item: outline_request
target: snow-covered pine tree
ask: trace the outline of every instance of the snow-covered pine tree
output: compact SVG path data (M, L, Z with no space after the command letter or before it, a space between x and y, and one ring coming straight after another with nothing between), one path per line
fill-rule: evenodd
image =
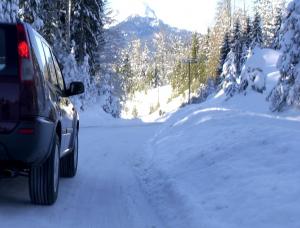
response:
M200 74L203 79L204 77L206 81L210 80L209 77L208 72L207 68L208 69L207 65L208 65L209 54L209 50L210 44L209 46L210 34L210 29L208 29L207 34L200 37L199 43L200 61ZM218 74L217 79L214 83L219 83L220 81L220 74L219 76ZM212 81L214 81L213 79Z
M234 63L236 67L236 72L238 76L241 72L242 65L243 49L243 38L242 34L241 27L239 20L238 19L235 23L233 31L232 39L231 44L231 49L235 56L234 61Z
M283 13L282 11L283 9L279 7L277 7L276 10L275 22L274 31L274 38L272 47L277 50L281 49L280 48L280 41L282 34L281 30L280 32L282 21Z
M276 19L277 13L277 9L283 9L286 1L284 0L255 0L254 3L254 12L257 12L261 17L261 23L263 43L263 46L268 48L273 47L274 39L274 38L276 34L277 22L277 17Z
M168 79L166 71L166 65L168 48L167 39L166 35L164 31L159 31L161 32L156 33L153 42L154 42L155 50L155 54L154 61L157 69L157 73L160 79L160 83L163 84L165 84L166 83Z
M280 111L284 108L288 106L300 107L300 1L294 0L289 3L286 16L283 20L282 28L281 30L283 34L281 41L281 50L282 54L279 59L278 64L278 68L280 71L281 76L278 84L272 91L268 99L271 101L271 111Z
M187 65L183 63L183 59L185 59L189 56L191 52L190 47L190 43L187 47L179 42L175 44L176 48L177 54L176 58L174 58L175 62L173 64L170 75L169 76L169 83L172 87L174 92L174 95L183 95L188 88ZM196 41L195 44L197 43Z
M144 53L144 48L142 44L140 38L136 40L132 41L130 51L130 56L129 54L133 77L133 81L132 88L133 92L140 91L144 89L145 87L145 82L147 67L147 55L145 51Z
M117 70L117 74L119 74L122 79L122 89L124 92L124 100L134 92L133 88L134 84L133 85L134 81L131 63L130 60L130 55L128 50L124 50L121 57L120 64L120 68L119 66Z
M230 51L230 37L228 32L227 32L224 37L223 43L221 48L220 55L219 65L218 70L218 74L221 75L223 70L223 66L226 60L227 56Z
M264 48L265 47L271 47L274 37L274 16L273 5L271 0L256 0L257 10L261 18L262 38Z
M44 25L43 21L40 14L41 12L41 5L42 5L40 0L19 0L19 8L18 16L21 20L30 24L37 30L41 30Z
M105 112L111 114L113 117L118 118L120 115L121 109L119 97L114 94L115 88L114 90L114 85L112 75L108 73L106 73L103 78L102 82L103 84L101 90L101 100L100 102L102 107Z
M9 23L14 22L16 21L19 8L19 0L8 0L4 1L1 1L0 4L0 22L7 22Z
M42 35L52 47L56 56L61 63L64 63L66 59L68 59L70 52L67 47L66 39L65 34L66 36L66 31L65 26L66 18L65 20L66 14L65 15L66 6L65 1L57 0L45 0L41 1L37 0L31 0L30 5L34 8L30 8L33 13L34 19L33 25ZM74 47L76 44L73 44Z
M239 20L238 19L235 23L232 33L231 49L227 56L226 60L223 66L223 71L221 77L223 79L222 84L221 83L223 89L228 97L231 97L239 90L240 76L242 66L243 48L242 35L241 28Z
M245 22L245 26L242 33L242 57L241 64L244 65L247 59L249 54L250 48L252 41L252 35L251 37L252 32L252 28L251 21L250 17L247 17Z
M32 24L34 22L34 18L33 11L36 10L36 6L35 1L27 0L20 0L19 3L19 10L18 17L23 21Z
M196 91L200 86L201 82L201 76L199 71L200 71L199 59L200 55L199 50L199 34L195 33L193 33L192 38L189 56L187 56L196 61L193 63L191 63L190 70L191 84L191 88L192 92Z
M100 60L101 64L100 69L100 80L98 83L100 84L100 88L99 92L100 96L100 104L105 112L110 114L115 117L119 117L122 107L122 102L126 99L125 95L125 91L123 89L123 79L117 71L118 68L118 71L120 66L118 63L120 57L119 52L119 47L124 46L124 38L121 33L121 32L116 29L108 29L103 29L103 45L101 45L99 53L100 53ZM115 22L112 16L113 12L106 3L105 5L104 10L104 24L111 26Z
M180 61L178 61L174 67L174 69L172 73L172 77L171 84L174 91L174 94L179 95L179 94L181 95L185 93L185 92L188 88L188 81L186 65L184 64Z
M252 39L251 38L252 42L251 47L252 49L256 46L262 47L263 41L262 32L262 28L261 17L258 12L256 12L253 23L252 28L252 35L251 33Z
M150 70L151 73L151 68L152 64L151 63L152 61L150 55L150 51L146 43L143 47L141 56L142 68L141 70L142 74L141 73L142 77L141 88L144 90L150 89L151 87L149 83L147 81L147 75Z
M71 39L75 41L76 45L75 50L76 58L79 63L83 63L84 60L87 55L89 56L90 74L95 75L100 69L100 59L99 52L102 41L104 9L104 0L83 0L81 1L74 1L72 5L72 20L73 20L71 28Z
M237 71L235 63L236 62L235 58L236 58L235 54L232 49L228 54L225 62L223 66L223 71L221 77L223 80L222 79L221 87L224 91L227 97L232 97L238 90L238 80L237 82L238 76Z

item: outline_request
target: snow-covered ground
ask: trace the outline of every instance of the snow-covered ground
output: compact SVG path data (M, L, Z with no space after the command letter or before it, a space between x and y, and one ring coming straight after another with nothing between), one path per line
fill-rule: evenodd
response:
M279 53L269 50L260 50L259 54L262 71L266 78L267 91L261 94L248 89L245 94L238 95L228 100L222 92L210 98L204 104L192 105L178 110L178 101L165 104L165 108L171 111L157 122L147 123L137 120L116 120L99 111L99 107L90 109L81 115L79 173L74 179L61 179L59 200L53 207L32 206L28 200L27 182L26 178L6 179L0 180L0 227L60 227L145 228L242 228L299 228L300 200L298 196L300 191L300 155L299 151L300 119L299 109L281 113L270 113L266 97L278 79L279 74L274 66ZM159 116L154 115L143 117L149 121Z
M299 149L300 121L300 115L284 116L276 116L265 113L258 113L254 111L245 111L230 107L231 105L204 105L200 107L194 106L175 114L161 129L148 145L146 153L142 155L139 164L139 173L146 192L159 213L171 227L250 227L296 227L300 227L298 216L300 201L298 195L300 188L298 181L300 177L299 163L300 159Z
M188 91L186 91L186 96L173 97L172 87L169 85L165 86L162 86L158 88L151 89L147 91L143 92L138 92L133 95L130 99L125 102L125 107L122 113L122 118L127 119L131 119L135 117L139 118L145 122L152 122L157 121L161 122L166 120L167 116L171 113L177 111L182 104L188 101ZM133 116L134 112L136 112L137 116Z
M261 68L266 77L267 92L263 94L248 90L246 95L238 95L227 101L222 91L201 105L192 105L173 114L149 142L144 153L140 157L136 165L138 174L145 192L151 203L168 227L243 228L254 227L269 228L282 227L296 228L300 227L299 213L300 209L300 200L298 196L300 189L300 171L299 167L300 159L299 149L300 123L300 113L296 110L281 114L269 112L266 96L276 82L279 75L275 67L278 56L276 52L269 50L259 50Z

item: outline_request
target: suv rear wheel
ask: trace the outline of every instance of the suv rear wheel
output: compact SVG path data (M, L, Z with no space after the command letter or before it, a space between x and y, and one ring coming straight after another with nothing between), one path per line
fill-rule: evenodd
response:
M74 145L72 151L67 155L61 159L60 168L60 173L61 177L73 177L76 175L78 163L78 133L77 131L74 140Z
M31 201L32 203L42 205L52 205L56 201L58 193L59 183L60 161L60 145L58 136L56 135L52 146L50 155L48 159L40 166L36 167L31 167L29 175L29 189Z

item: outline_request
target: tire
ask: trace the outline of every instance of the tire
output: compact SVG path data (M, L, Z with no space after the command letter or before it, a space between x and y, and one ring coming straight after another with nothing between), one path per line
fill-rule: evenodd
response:
M51 205L55 203L57 199L59 186L60 158L60 152L59 154L60 148L59 138L60 137L56 136L52 145L51 152L49 157L41 166L37 167L31 167L29 174L29 190L31 202L34 204L43 205Z
M73 148L71 152L61 159L60 168L60 176L62 177L66 177L71 178L75 176L77 172L78 162L78 134L77 131L74 140L74 144Z

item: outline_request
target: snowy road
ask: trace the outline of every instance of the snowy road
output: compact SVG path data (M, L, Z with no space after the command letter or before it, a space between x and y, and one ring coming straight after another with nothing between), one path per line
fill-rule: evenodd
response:
M90 227L113 228L155 228L164 227L147 200L140 188L133 169L134 157L135 153L143 153L143 148L148 139L151 138L159 125L141 125L139 126L122 126L82 128L80 134L80 162L78 175L73 179L61 179L60 186L60 194L57 203L51 207L34 206L29 203L29 199L27 187L27 178L21 178L0 180L0 227Z

